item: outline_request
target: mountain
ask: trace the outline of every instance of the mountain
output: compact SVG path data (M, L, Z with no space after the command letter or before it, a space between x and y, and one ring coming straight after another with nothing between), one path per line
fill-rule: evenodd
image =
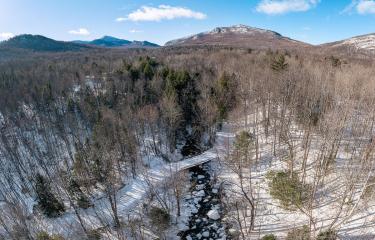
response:
M333 52L333 53L350 54L355 54L359 53L366 54L375 54L375 33L371 33L373 34L369 34L358 36L357 36L347 39L330 43L323 44L319 46L321 48L326 51Z
M12 49L20 49L33 51L38 52L58 52L75 51L79 51L93 48L86 45L75 43L70 42L58 41L39 35L22 34L24 35L19 35L12 38L6 41L0 42L0 49L5 51L6 50L8 51Z
M100 46L107 47L117 47L121 46L128 45L132 42L131 41L120 39L114 37L108 36L104 36L103 38L97 39L90 42L88 44Z
M82 44L93 45L103 47L157 47L160 45L146 41L131 41L108 36L101 37L103 38L92 40L94 41L82 41L78 40L72 42Z
M273 31L257 28L252 27L244 25L236 25L229 27L218 27L210 31L201 33L191 36L167 42L165 45L168 46L177 46L200 45L218 45L235 46L266 49L267 48L286 48L307 47L312 45L301 42L285 37L278 33Z
M131 45L133 46L137 46L150 47L160 47L159 45L148 41L133 41Z

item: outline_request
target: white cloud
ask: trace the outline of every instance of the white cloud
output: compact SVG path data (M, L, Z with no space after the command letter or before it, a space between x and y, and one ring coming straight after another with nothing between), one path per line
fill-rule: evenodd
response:
M115 20L118 22L122 22L127 20L128 19L124 17L120 17Z
M77 30L71 30L67 33L75 35L80 35L85 36L90 35L90 32L85 28L80 28Z
M358 3L358 0L352 0L352 2L341 11L340 14L351 13L353 9L354 8L355 8Z
M115 20L118 22L127 21L132 21L136 22L141 21L154 21L169 20L178 18L182 18L205 19L207 16L203 13L194 11L190 9L183 7L175 7L167 5L161 5L157 7L143 6L127 15L127 17L120 17Z
M375 14L375 0L352 0L352 2L347 6L345 8L341 13L343 14L347 13L350 14L354 12L358 12L357 13L362 15L371 14Z
M140 33L144 32L141 30L133 29L128 32L132 33Z
M314 7L318 4L320 0L261 0L255 9L259 12L267 14L272 15L282 14L290 12L301 12L306 11Z
M1 33L0 34L0 38L1 42L3 40L8 40L8 39L13 37L16 36L12 33L8 32L3 32Z
M363 0L359 1L356 7L357 12L360 14L375 14L375 1L373 0Z

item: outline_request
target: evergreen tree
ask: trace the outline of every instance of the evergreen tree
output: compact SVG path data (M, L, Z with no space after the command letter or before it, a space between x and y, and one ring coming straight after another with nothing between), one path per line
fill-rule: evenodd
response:
M134 82L139 79L139 71L137 69L131 68L127 71L129 72L130 79L131 77L132 82Z
M254 141L254 137L248 132L246 131L242 131L241 133L236 136L235 141L235 145L234 143L236 150L237 150L241 152L248 152L250 147L251 147Z
M52 192L49 184L43 176L39 174L37 174L35 181L35 186L37 197L38 206L43 212L46 216L51 217L55 217L59 215L65 211L64 205L56 198Z
M275 72L280 72L286 70L288 67L288 63L287 63L284 55L280 54L272 60L271 66L272 70L277 71Z
M248 164L251 158L253 147L254 149L254 137L250 133L246 131L242 131L241 133L236 136L235 140L234 145L237 155L237 161L242 161L242 163L247 164Z
M234 81L233 77L224 72L221 76L215 83L212 93L213 98L217 106L218 112L218 119L219 121L223 121L227 116L228 112L234 107L236 100L235 87L233 83Z
M72 178L69 184L69 191L71 195L76 201L79 207L86 209L92 205L90 201L82 191L80 188L79 184L73 179Z
M145 77L147 80L151 80L152 79L154 75L154 71L150 64L151 63L146 63L145 68L144 66L143 72L145 76Z

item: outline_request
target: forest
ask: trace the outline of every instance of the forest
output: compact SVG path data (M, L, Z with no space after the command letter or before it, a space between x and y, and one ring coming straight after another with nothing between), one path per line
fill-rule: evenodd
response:
M375 67L373 59L325 55L300 51L284 51L229 47L171 47L155 49L117 49L71 53L42 54L0 63L0 239L24 239L47 240L78 239L283 239L291 240L374 239L375 188L374 163L375 84L374 79Z

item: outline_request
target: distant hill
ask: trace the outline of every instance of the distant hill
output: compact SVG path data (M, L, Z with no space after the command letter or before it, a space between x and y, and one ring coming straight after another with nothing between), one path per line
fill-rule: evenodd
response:
M72 42L82 44L93 45L103 47L160 47L157 44L146 41L131 41L108 36L101 37L103 38L92 40L94 41L82 41L78 40Z
M252 27L244 25L235 25L230 27L218 27L210 31L204 32L191 36L167 42L165 46L178 46L201 45L219 45L234 46L256 48L266 49L267 48L285 48L285 49L301 47L307 47L311 45L285 37L278 33L273 31L262 29Z
M99 39L96 39L92 41L86 42L86 44L94 45L98 46L107 47L117 47L131 44L131 41L120 39L113 37L109 36L105 36Z
M151 47L160 47L160 45L147 41L133 41L131 45L132 46L136 46Z
M356 54L375 54L375 33L371 33L373 34L369 34L358 36L357 36L347 39L330 43L323 44L318 46L321 49L326 52L349 55Z
M38 52L55 52L78 51L90 49L93 47L77 43L58 41L39 35L22 34L24 35L19 35L12 38L6 41L0 42L0 49L6 50L8 51L12 49L21 49Z

